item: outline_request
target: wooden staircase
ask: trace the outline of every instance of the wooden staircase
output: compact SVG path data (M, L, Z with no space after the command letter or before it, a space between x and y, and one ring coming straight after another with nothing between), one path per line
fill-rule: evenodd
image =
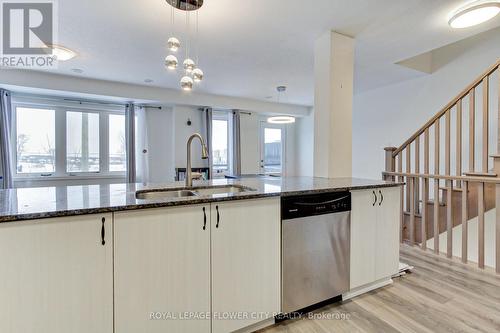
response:
M485 248L485 213L500 205L500 59L498 60L413 134L400 147L385 147L385 171L382 176L385 180L402 182L401 222L401 241L412 245L419 245L423 250L427 249L428 240L432 239L434 252L439 254L440 248L439 244L440 234L446 241L446 257L452 258L454 246L461 246L462 262L468 262L468 224L471 219L477 218L477 259L479 268L484 268ZM495 249L496 271L500 274L500 208L496 211L495 234ZM461 226L461 244L453 244L453 228ZM496 128L498 140L492 139L489 128ZM490 147L494 149L495 153L490 153ZM494 114L495 121L490 120Z

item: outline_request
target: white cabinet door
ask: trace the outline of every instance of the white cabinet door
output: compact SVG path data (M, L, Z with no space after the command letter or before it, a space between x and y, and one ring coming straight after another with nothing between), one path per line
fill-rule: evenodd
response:
M376 239L377 241L375 260L375 276L376 280L391 276L398 272L399 268L399 232L400 224L399 220L400 204L400 187L392 187L390 188L377 189L377 193L379 197L377 221Z
M373 190L360 190L351 192L351 204L352 208L351 215L350 272L350 290L358 287L375 281L375 265L376 243L377 215L376 198Z
M111 214L76 216L0 224L0 333L111 333L113 329L113 285L112 230L113 226ZM104 217L104 227L105 245L101 240L101 231Z
M280 199L275 197L270 199L249 200L220 203L212 203L212 309L214 318L212 322L212 333L231 332L264 320L271 317L280 310ZM241 316L232 320L224 316Z
M210 205L141 210L115 213L115 333L157 333L174 332L179 333L210 332L210 246ZM203 228L206 215L205 231Z

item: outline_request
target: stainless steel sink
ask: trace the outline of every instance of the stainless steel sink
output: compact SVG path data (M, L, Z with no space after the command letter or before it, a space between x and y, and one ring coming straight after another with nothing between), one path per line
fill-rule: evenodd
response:
M190 190L175 190L161 189L163 190L158 190L144 191L136 192L136 199L150 200L159 199L176 198L189 197L196 196L196 193Z
M254 191L253 189L242 186L236 185L229 185L225 186L215 186L207 188L196 188L192 190L195 191L197 195L204 196L214 195L221 194L229 194L245 192Z
M136 192L136 198L144 200L152 200L187 197L200 196L225 195L244 192L255 191L254 189L239 185L223 185L219 186L215 186L199 188L169 189L161 189L143 190Z

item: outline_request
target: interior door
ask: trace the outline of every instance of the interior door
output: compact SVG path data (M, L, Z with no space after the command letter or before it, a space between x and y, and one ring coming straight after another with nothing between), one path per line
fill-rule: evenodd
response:
M270 124L262 121L260 132L260 163L261 173L266 174L282 174L284 162L284 128L282 125Z
M212 333L225 333L232 332L270 318L280 310L280 206L279 197L270 199L250 200L212 204L212 310L213 314Z

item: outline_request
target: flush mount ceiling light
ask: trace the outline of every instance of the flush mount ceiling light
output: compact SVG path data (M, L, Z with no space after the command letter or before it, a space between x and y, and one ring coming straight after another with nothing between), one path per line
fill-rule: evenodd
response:
M67 48L57 45L47 45L48 49L49 49L53 56L55 56L58 61L66 61L71 59L75 57L76 56L75 52Z
M295 123L295 117L291 116L272 116L274 117L269 117L267 120L268 123L277 124L286 124Z
M474 26L485 22L493 18L500 13L500 2L496 1L476 1L459 9L452 14L448 22L451 27L459 29Z

